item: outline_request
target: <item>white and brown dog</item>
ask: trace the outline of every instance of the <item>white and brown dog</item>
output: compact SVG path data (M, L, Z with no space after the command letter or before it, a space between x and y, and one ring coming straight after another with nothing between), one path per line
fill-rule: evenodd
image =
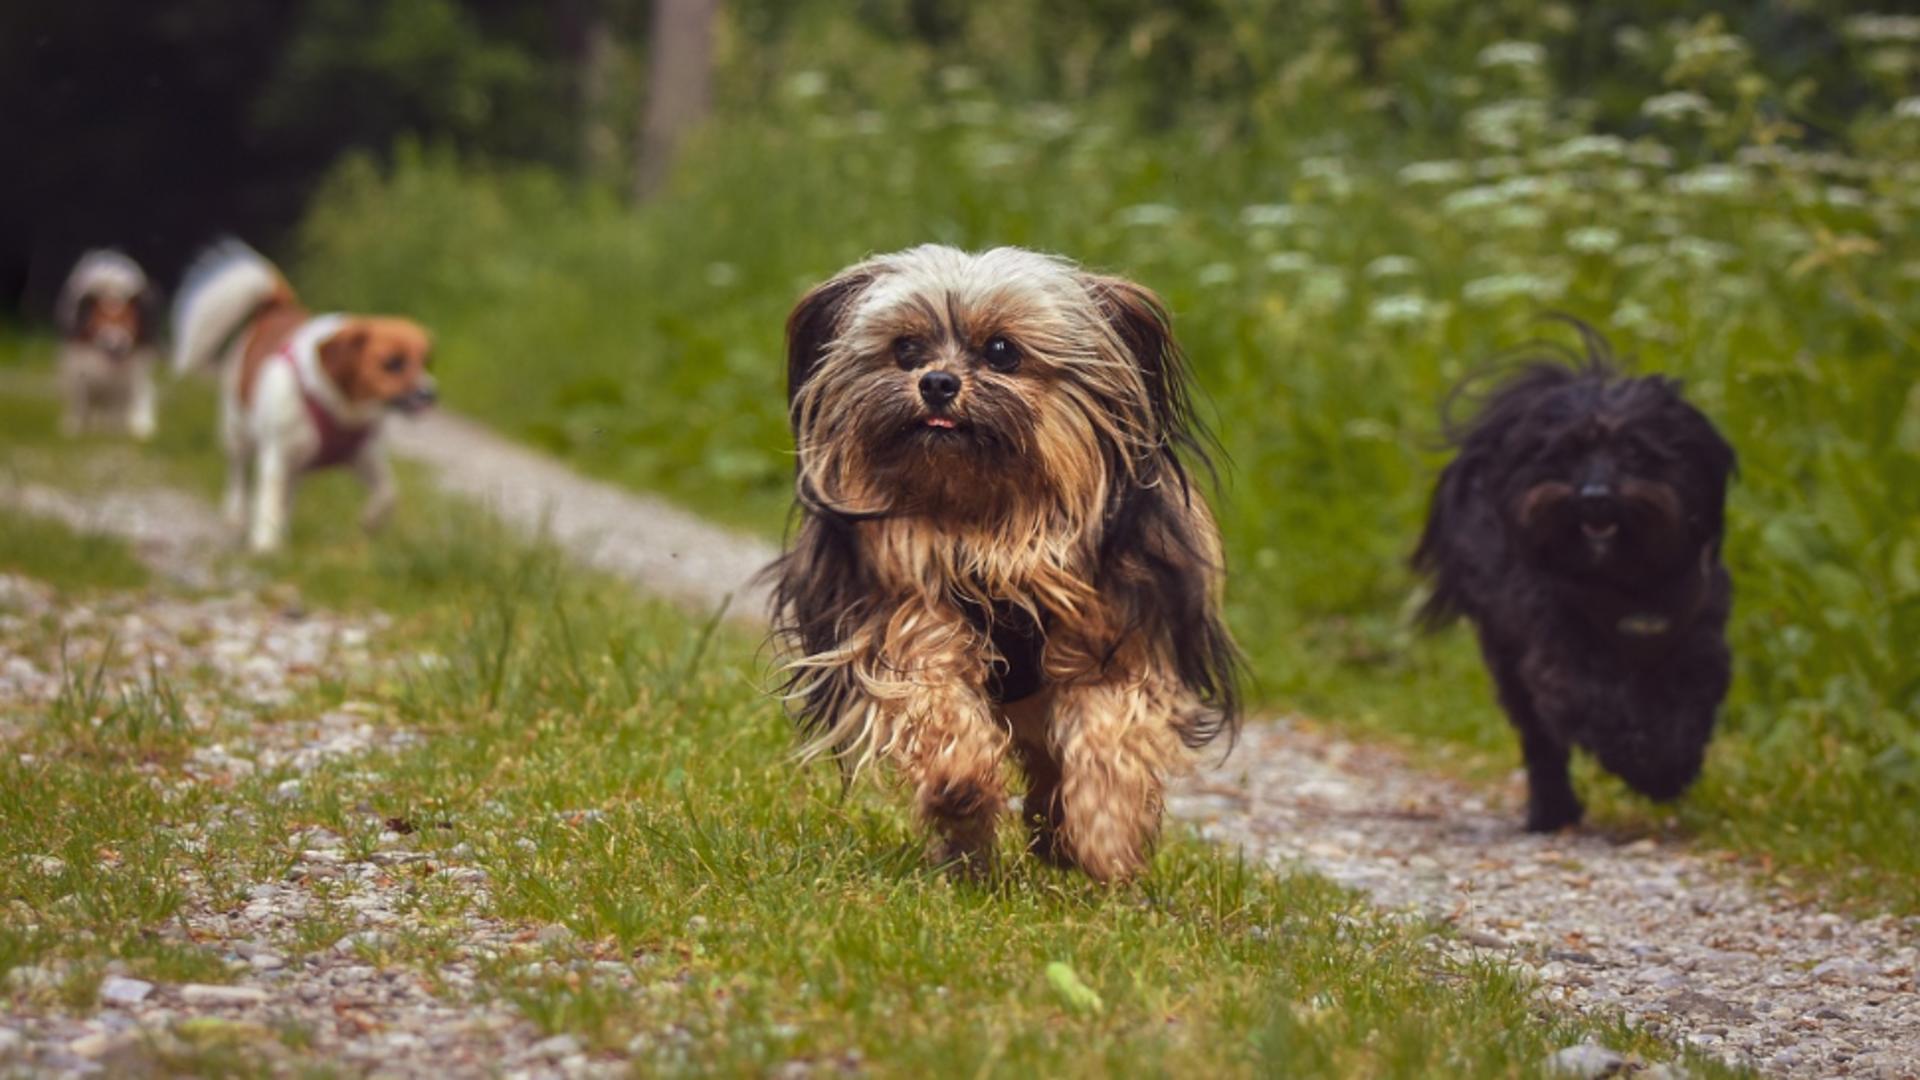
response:
M396 489L381 437L381 423L388 411L416 412L435 401L428 333L416 323L402 318L308 312L273 263L238 240L226 240L211 247L187 270L175 309L175 371L181 373L221 364L222 435L229 466L223 511L233 525L246 528L249 546L260 553L275 550L284 539L292 489L301 474L317 469L350 465L369 490L362 525L376 529L392 508Z
M63 339L59 362L59 376L65 401L61 431L69 436L102 431L125 434L141 440L150 438L156 430L155 394L152 370L158 327L156 295L143 270L134 260L119 251L100 249L87 252L74 266L57 301L56 313Z

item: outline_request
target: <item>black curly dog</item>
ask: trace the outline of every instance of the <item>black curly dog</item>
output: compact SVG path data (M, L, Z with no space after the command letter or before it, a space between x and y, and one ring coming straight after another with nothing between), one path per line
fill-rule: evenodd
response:
M1705 416L1682 398L1678 382L1658 376L1624 377L1600 334L1577 322L1586 344L1585 355L1564 351L1525 364L1496 388L1469 424L1448 427L1458 454L1440 475L1413 567L1431 578L1434 591L1421 616L1430 628L1464 614L1474 625L1502 706L1519 734L1529 779L1528 830L1549 831L1580 822L1584 811L1567 773L1571 747L1579 746L1641 793L1661 801L1677 797L1696 779L1731 673L1724 635L1732 588L1720 556L1726 487L1737 466L1734 452Z

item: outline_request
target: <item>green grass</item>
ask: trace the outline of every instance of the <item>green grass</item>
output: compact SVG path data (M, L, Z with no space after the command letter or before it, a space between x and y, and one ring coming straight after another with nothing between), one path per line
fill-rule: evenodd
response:
M210 884L214 904L243 904L248 883L285 877L295 830L328 827L353 855L372 849L383 821L402 820L435 863L399 865L409 929L360 953L364 960L437 978L469 913L573 931L560 941L535 939L483 965L478 995L505 997L542 1028L633 1055L637 1071L757 1076L794 1059L899 1074L1532 1076L1548 1052L1587 1035L1655 1060L1673 1052L1646 1034L1548 1011L1505 969L1446 960L1432 948L1446 928L1379 917L1353 896L1311 877L1277 877L1181 835L1172 838L1144 882L1115 892L1035 864L1004 837L1005 872L988 886L957 883L926 864L900 798L864 785L844 793L831 768L796 768L787 723L767 694L759 641L566 568L553 552L511 541L464 506L424 495L408 501L391 534L371 543L351 532L350 489L317 487L295 528L298 557L265 564L268 590L296 590L306 602L397 612L383 647L442 659L364 678L323 680L272 720L345 704L428 736L417 748L319 768L291 802L273 795L284 774L266 769L229 789L171 786L182 750L223 736L170 721L169 690L116 700L81 673L49 714L29 717L0 767L0 969L63 960L69 975L51 996L15 998L13 1007L85 1010L110 960L149 979L213 981L228 975L224 959L176 934L186 873ZM260 1070L268 1040L304 1055L305 1033L193 1022L152 1054L168 1068ZM329 949L355 925L343 891L316 890L317 910L285 945L292 953ZM456 851L489 877L489 900L433 871ZM200 463L162 447L146 463L154 476L200 476ZM102 449L40 446L41 466L69 473ZM639 989L622 991L594 973L590 959L630 970ZM74 718L106 714L104 729Z
M1736 682L1704 780L1675 811L1630 799L1613 780L1589 781L1601 819L1640 828L1665 823L1789 868L1776 880L1907 913L1920 905L1920 679L1908 646L1920 632L1920 241L1903 223L1920 192L1904 162L1920 141L1883 97L1807 136L1754 103L1775 93L1737 49L1708 67L1661 65L1707 25L1654 30L1645 68L1608 84L1701 93L1711 112L1670 122L1638 116L1628 139L1597 131L1550 71L1495 68L1425 85L1464 126L1407 130L1385 118L1406 101L1227 139L1209 125L1141 134L1101 108L1000 102L991 81L924 99L874 100L835 82L823 97L776 96L752 116L723 117L689 152L672 193L635 213L537 171L489 171L405 147L390 170L357 159L341 166L307 222L299 279L332 305L410 311L436 328L452 402L587 469L775 536L790 498L780 327L805 287L869 252L932 240L971 246L1011 243L1057 250L1148 283L1168 298L1232 469L1218 503L1230 559L1229 615L1252 661L1259 701L1412 743L1481 775L1518 758L1465 632L1422 641L1408 625L1418 591L1405 566L1437 466L1438 406L1454 381L1514 344L1548 333L1541 312L1559 307L1602 325L1641 370L1677 373L1742 454L1726 551L1736 580Z

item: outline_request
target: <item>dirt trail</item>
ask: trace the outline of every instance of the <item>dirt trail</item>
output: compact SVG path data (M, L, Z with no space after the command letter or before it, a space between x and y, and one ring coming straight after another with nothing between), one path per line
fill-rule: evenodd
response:
M1171 801L1171 810L1210 838L1274 866L1308 868L1370 895L1380 905L1448 919L1462 931L1459 947L1496 955L1536 972L1545 996L1582 1011L1623 1014L1709 1053L1774 1074L1920 1078L1920 994L1916 993L1920 930L1913 920L1847 918L1764 895L1715 854L1656 837L1624 840L1586 831L1541 839L1517 831L1516 795L1492 806L1481 793L1416 769L1380 750L1318 735L1283 719L1255 724L1228 761L1191 779ZM711 526L659 500L581 478L561 464L444 413L400 429L396 452L430 465L448 489L484 498L506 521L528 530L546 520L554 536L588 562L709 611L729 595L738 614L764 612L766 599L750 579L776 553L770 545Z
M549 536L591 566L623 577L650 591L709 612L725 601L734 617L761 618L767 610L767 592L752 579L776 556L776 548L763 541L716 527L663 500L581 476L559 462L511 442L470 421L438 410L390 425L389 439L395 454L427 466L444 489L480 501L511 526L529 534L545 529Z

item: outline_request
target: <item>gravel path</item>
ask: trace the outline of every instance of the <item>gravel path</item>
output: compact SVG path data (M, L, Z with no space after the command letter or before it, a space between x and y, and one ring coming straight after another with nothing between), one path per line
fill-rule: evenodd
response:
M645 589L709 612L724 602L734 617L759 619L768 609L768 593L753 577L777 555L777 549L761 540L720 529L661 499L583 477L561 463L502 438L479 425L439 410L396 422L388 428L394 454L427 465L443 489L482 501L507 523L529 534L544 532L589 565L633 581Z
M1517 793L1490 805L1485 795L1410 767L1388 752L1334 739L1282 720L1253 725L1228 762L1191 779L1169 805L1208 837L1277 867L1306 867L1368 894L1380 905L1442 918L1460 929L1457 948L1497 956L1536 972L1544 996L1580 1011L1626 1015L1716 1056L1781 1075L1920 1078L1920 994L1916 993L1920 920L1856 920L1770 896L1744 882L1722 857L1656 838L1623 841L1586 830L1543 839L1518 831ZM766 610L750 578L776 553L771 546L714 528L653 498L579 478L562 465L454 417L442 415L401 430L397 451L430 465L449 489L484 496L506 520L529 530L545 519L558 540L595 565L709 610L731 594L740 614Z
M591 1055L573 1036L546 1037L510 1000L484 986L486 972L507 965L529 983L558 979L595 982L621 993L672 991L673 976L649 970L648 957L603 956L562 927L525 927L483 917L489 881L460 845L438 853L418 850L416 829L363 803L352 815L370 846L306 824L265 826L242 793L253 784L294 823L308 817L306 792L322 769L369 788L379 780L361 764L371 752L400 750L420 741L377 706L351 700L324 712L301 709L301 693L318 678L344 682L431 657L375 653L386 617L310 610L286 588L235 586L249 576L218 557L233 546L209 504L186 493L157 487L77 495L43 486L13 485L0 491L4 512L31 512L127 540L155 572L194 591L139 590L74 604L33 579L0 573L0 750L31 766L30 735L74 671L100 672L109 694L139 691L158 674L178 697L192 747L182 761L138 765L150 782L177 797L212 794L186 819L152 822L158 844L211 857L185 860L227 874L246 873L221 857L224 836L272 828L292 867L273 879L215 882L194 868L180 870L181 909L153 932L184 950L214 952L232 976L218 983L150 983L110 960L101 974L97 1009L74 1011L62 1003L76 971L61 959L12 968L0 982L0 1076L93 1077L171 1075L213 1044L230 1049L224 1067L248 1075L365 1075L391 1077L590 1077L627 1075L627 1062ZM428 977L386 955L427 924L448 943L448 958ZM31 934L41 913L17 905L0 910L10 929ZM66 872L64 860L48 852L30 859L23 872L54 877Z

